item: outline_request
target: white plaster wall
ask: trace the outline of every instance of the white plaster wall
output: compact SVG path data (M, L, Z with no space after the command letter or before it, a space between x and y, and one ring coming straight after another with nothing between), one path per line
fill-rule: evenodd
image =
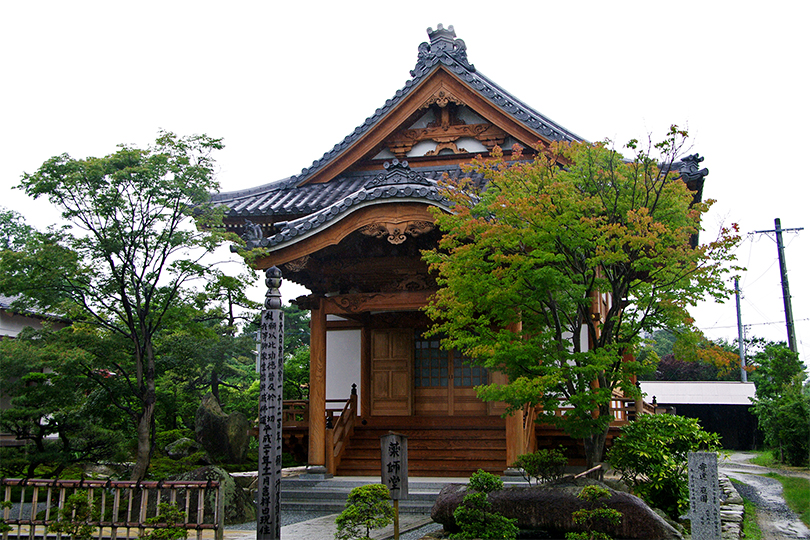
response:
M36 329L43 329L43 323L41 319L20 314L9 312L4 310L0 310L0 336L16 337L25 327L32 327ZM51 322L52 329L59 329L67 325L62 322Z
M427 154L427 152L433 151L437 148L437 143L432 140L424 140L414 145L412 149L407 153L407 157L414 157L423 156Z
M479 141L473 138L469 137L462 137L456 141L457 147L471 153L476 152L486 152L487 148Z
M589 350L589 337L588 328L586 325L582 325L580 332L580 350L584 352Z
M15 337L26 327L32 327L38 329L42 327L41 321L31 317L9 313L4 311L0 311L0 336L6 336Z
M334 399L345 400L349 397L352 384L357 384L358 400L358 407L360 403L361 349L361 331L357 329L349 329L345 330L331 330L327 332L326 341L326 399Z
M486 123L486 120L485 120L471 109L465 106L466 107L461 107L457 110L457 114L458 118L462 120L467 124L475 124Z

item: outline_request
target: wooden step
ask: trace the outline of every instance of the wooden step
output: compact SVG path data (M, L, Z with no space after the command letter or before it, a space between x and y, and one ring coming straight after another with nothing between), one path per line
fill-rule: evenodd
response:
M380 437L393 430L408 437L408 463L409 475L435 477L468 476L480 469L496 474L502 474L505 468L506 442L504 420L498 417L454 417L450 418L421 417L417 418L372 419L364 425L357 426L338 468L337 475L379 475L381 458Z

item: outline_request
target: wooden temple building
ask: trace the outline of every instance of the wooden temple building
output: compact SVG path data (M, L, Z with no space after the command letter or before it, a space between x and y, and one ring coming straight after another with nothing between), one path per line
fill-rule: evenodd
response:
M479 401L473 387L488 381L499 382L500 375L466 363L459 353L440 349L438 340L422 337L430 322L421 310L437 286L419 252L435 246L439 237L430 208L452 212L437 183L444 175L463 176L461 165L478 155L487 155L497 145L507 150L518 142L528 157L553 141L580 141L576 135L527 106L478 71L468 60L465 45L452 28L439 25L418 48L418 59L410 80L358 127L298 175L255 188L213 195L214 202L226 207L226 226L247 240L247 248L261 248L256 268L280 267L284 279L306 286L312 294L295 302L311 312L310 402L291 412L285 422L285 441L302 450L312 474L377 475L380 470L380 436L393 430L409 436L409 473L416 476L463 476L480 469L502 474L520 453L564 443L576 458L577 442L554 430L535 426L531 414L502 417L503 405ZM641 404L615 396L616 427L641 408ZM702 186L702 175L693 162L690 166L694 190Z

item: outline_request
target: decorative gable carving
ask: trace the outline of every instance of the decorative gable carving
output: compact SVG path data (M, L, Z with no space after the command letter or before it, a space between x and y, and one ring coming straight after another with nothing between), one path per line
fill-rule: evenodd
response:
M450 103L462 106L466 105L462 100L455 96L452 91L448 89L442 84L440 89L433 93L429 99L419 108L421 109L425 109L435 104L441 108L445 108Z
M442 150L449 150L454 154L469 153L466 149L457 147L457 142L462 138L472 138L477 140L490 152L495 146L503 144L507 133L490 122L485 122L469 124L459 117L460 106L464 106L463 101L457 98L449 89L442 85L425 103L421 110L430 107L436 119L425 127L400 129L385 140L383 146L400 159L404 159L416 144L425 141L431 141L435 143L436 147L424 154L428 156L438 155Z
M360 229L361 233L367 236L378 238L385 238L390 243L394 245L402 244L407 238L407 236L415 237L431 231L436 227L433 223L426 221L408 221L406 222L377 222L366 226Z

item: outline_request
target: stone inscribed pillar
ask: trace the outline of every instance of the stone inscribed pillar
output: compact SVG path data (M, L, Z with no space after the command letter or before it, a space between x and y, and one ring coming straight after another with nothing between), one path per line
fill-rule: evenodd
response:
M688 457L688 474L691 530L693 540L721 540L720 500L720 492L716 452L689 452Z
M260 332L260 354L259 449L257 504L257 540L281 540L280 514L280 493L282 462L283 359L283 340L284 324L280 292L281 272L278 268L272 267L266 271L266 284L268 288L262 313Z

